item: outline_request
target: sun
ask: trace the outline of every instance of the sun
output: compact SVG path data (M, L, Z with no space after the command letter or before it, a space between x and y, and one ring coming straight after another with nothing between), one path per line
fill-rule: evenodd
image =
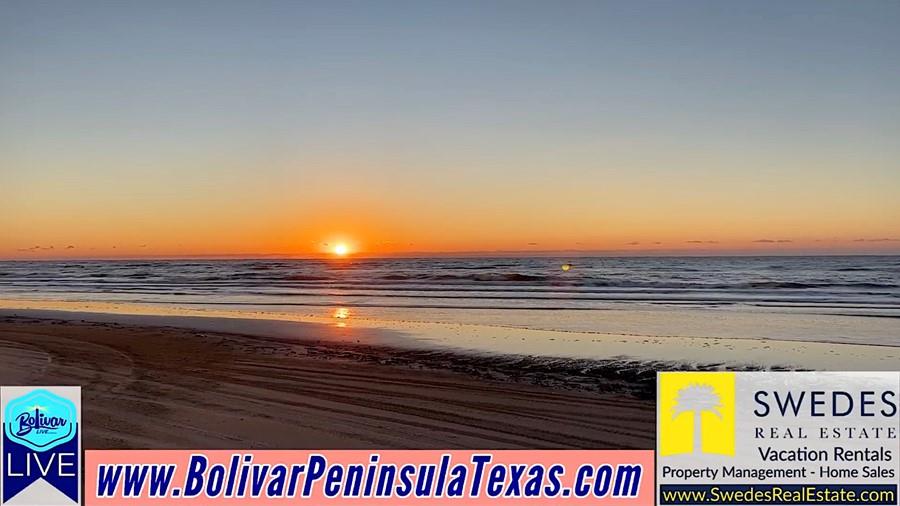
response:
M349 253L349 249L347 245L343 243L339 243L334 246L333 251L335 255L340 256L345 256Z

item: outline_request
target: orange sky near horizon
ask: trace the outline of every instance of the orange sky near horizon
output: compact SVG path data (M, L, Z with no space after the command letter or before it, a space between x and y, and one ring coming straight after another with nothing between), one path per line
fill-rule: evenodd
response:
M128 192L122 183L112 192L86 186L79 189L84 197L72 199L70 184L46 182L32 192L21 188L0 205L3 235L0 239L0 257L10 259L152 257L256 255L312 256L330 255L335 244L344 243L357 256L510 252L535 253L558 250L625 254L764 253L900 253L895 216L900 216L900 208L893 204L898 214L872 213L870 208L834 205L834 200L776 201L750 205L755 196L731 192L729 203L724 195L704 195L704 189L667 193L663 187L640 189L654 198L634 199L627 193L550 181L533 187L510 186L503 192L493 188L430 190L425 183L407 182L408 187L391 190L374 185L323 181L316 189L291 191L291 184L266 184L255 187L230 188L183 184L168 191L143 184L132 186Z
M57 156L9 158L20 170L0 174L0 259L236 255L328 255L330 245L345 241L355 255L437 254L506 251L529 253L562 250L676 254L707 253L900 253L900 199L896 199L898 173L889 170L889 162L872 160L870 166L884 166L862 177L823 156L805 165L794 165L787 155L771 152L740 158L726 153L697 156L646 141L646 151L612 155L600 148L586 148L560 162L537 157L548 148L521 145L531 159L518 152L498 153L490 164L465 151L448 160L408 159L372 149L353 158L296 153L261 169L238 150L187 157L153 157L139 163L129 154L82 157ZM757 164L777 167L764 171L752 168ZM660 170L663 165L680 167L676 170Z

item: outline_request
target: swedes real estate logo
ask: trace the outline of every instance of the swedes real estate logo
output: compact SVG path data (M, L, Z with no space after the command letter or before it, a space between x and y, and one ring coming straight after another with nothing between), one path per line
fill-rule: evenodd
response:
M3 432L0 450L2 457L0 488L0 505L63 506L79 504L81 488L81 423L80 416L81 394L80 387L0 387L0 410L2 414Z
M897 505L900 462L900 413L900 372L659 372L657 379L657 504L862 504Z

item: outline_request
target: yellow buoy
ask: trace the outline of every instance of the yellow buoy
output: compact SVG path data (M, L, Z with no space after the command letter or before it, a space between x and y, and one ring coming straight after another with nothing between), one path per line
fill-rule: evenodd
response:
M562 265L561 268L564 272L568 272L572 267L572 264L568 263L566 263Z

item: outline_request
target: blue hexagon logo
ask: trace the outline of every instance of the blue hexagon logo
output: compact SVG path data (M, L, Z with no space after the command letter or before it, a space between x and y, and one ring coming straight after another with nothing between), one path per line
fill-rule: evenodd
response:
M12 400L7 404L4 415L4 429L6 437L37 452L43 452L70 441L77 436L77 415L75 403L46 390L39 389Z

